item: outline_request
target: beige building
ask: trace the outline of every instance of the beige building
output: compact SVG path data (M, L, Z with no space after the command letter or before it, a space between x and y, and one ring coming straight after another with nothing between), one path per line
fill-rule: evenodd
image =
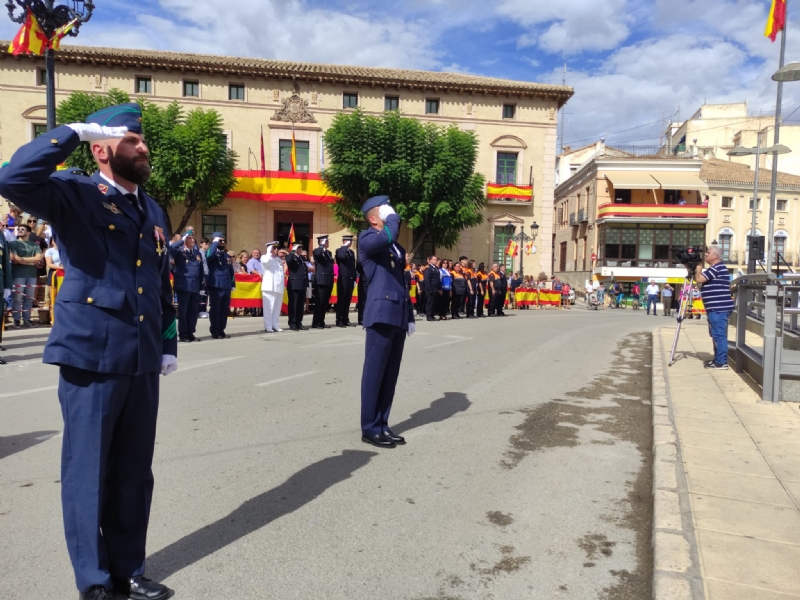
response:
M441 252L455 258L463 253L479 261L491 262L504 258L507 222L527 228L535 221L540 225L536 254L527 258L528 272L550 269L556 139L557 111L572 95L572 88L457 74L344 66L134 50L67 46L56 54L56 95L59 102L73 92L105 93L114 87L156 103L180 102L186 108L213 108L223 116L230 146L238 153L240 170L260 169L260 132L263 127L269 188L286 184L292 124L285 116L286 110L300 110L302 119L294 124L299 169L314 183L325 163L323 136L336 114L358 107L373 115L396 108L411 117L441 125L455 124L462 129L476 131L480 142L477 169L488 181L523 186L533 183L530 198L497 198L489 201L483 225L464 231L457 248ZM301 195L283 194L252 199L229 199L219 208L193 218L194 226L206 234L219 229L226 231L233 249L260 247L270 239L285 238L292 223L299 238L306 241L323 232L332 236L332 246L338 246L343 229L335 222L330 205L325 201L310 202ZM18 147L45 131L44 59L9 55L6 43L0 43L0 159L7 160ZM402 244L411 249L413 233L406 230ZM179 222L180 205L170 214L173 224ZM423 245L419 255L434 251L429 245Z

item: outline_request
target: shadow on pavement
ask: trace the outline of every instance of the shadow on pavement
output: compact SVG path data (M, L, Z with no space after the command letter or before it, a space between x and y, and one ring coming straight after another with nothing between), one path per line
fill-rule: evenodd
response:
M399 434L426 425L444 421L454 416L460 412L466 411L472 404L465 394L456 392L445 392L444 397L434 400L428 408L415 412L407 420L390 427Z
M342 454L323 459L294 474L282 484L245 502L238 508L219 520L196 531L158 551L147 559L149 576L156 580L162 580L195 563L276 520L301 508L335 485L350 478L355 471L365 466L377 453L364 451L344 450Z
M38 431L17 435L0 437L0 459L3 459L14 454L28 449L38 444L48 440L59 433L58 431Z

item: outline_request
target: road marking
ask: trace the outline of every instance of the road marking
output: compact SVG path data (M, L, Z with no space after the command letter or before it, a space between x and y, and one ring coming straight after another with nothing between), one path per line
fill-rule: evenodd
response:
M305 377L316 373L319 371L312 371L285 377L257 384L255 385L258 387L266 386L291 380L298 378Z
M242 358L246 358L246 356L237 356L233 357L229 357L211 360L208 360L196 362L191 362L184 366L182 366L179 361L177 372L181 372L193 369L199 368L233 360L241 359Z
M46 391L54 390L58 389L58 385L38 388L29 389L16 392L6 393L0 394L0 398L5 398L23 395L36 393Z
M452 335L447 335L446 338L452 338L453 341L444 342L423 348L426 349L431 349L447 345L450 345L474 339L473 337L468 337Z

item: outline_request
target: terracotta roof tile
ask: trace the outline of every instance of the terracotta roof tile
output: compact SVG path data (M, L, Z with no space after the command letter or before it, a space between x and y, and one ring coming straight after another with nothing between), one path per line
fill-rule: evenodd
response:
M424 85L428 87L451 87L471 91L528 94L556 98L561 106L574 94L572 87L452 73L355 66L308 63L240 57L115 48L63 45L56 55L58 60L95 61L140 65L144 67L180 68L216 72L230 72L289 78L295 77L328 80L359 82L396 85ZM0 41L0 53L7 55L8 41Z
M701 167L700 178L707 183L723 184L748 184L754 187L755 181L755 172L746 165L720 159L705 159ZM778 187L795 187L800 188L800 176L778 171L777 181ZM759 169L759 189L765 188L769 189L771 178L771 170Z

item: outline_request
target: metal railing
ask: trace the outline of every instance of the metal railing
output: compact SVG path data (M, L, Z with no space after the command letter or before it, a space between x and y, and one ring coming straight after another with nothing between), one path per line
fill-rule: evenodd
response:
M569 215L569 222L570 226L576 226L578 225L578 221L577 216L574 212Z
M800 274L784 274L779 278L772 273L747 274L733 280L731 285L736 307L733 316L736 331L733 347L734 369L738 372L745 371L762 385L762 401L779 402L783 395L783 386L787 380L800 379L800 330L797 325L800 312ZM759 347L748 342L748 332L757 338L761 328L763 344Z
M605 156L619 158L647 158L670 159L678 159L691 158L694 152L692 148L687 148L682 144L677 146L650 146L628 145L607 145L604 150Z
M580 209L578 212L578 222L580 223L584 222L588 222L589 218L587 209Z

